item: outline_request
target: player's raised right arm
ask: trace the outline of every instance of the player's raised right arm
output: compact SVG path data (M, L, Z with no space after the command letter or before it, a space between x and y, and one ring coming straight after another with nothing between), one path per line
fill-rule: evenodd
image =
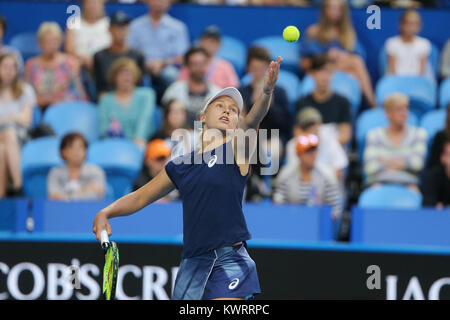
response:
M126 216L134 213L163 197L173 190L175 187L164 169L145 185L137 190L122 197L100 211L96 216L94 221L93 230L98 240L100 240L100 234L102 230L107 230L109 236L111 233L111 228L109 224L108 219L121 216Z

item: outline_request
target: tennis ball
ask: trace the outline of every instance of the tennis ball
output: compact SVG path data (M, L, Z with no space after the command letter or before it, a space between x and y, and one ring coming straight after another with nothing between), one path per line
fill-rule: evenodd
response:
M294 26L287 26L283 31L283 37L285 41L290 42L295 42L299 39L300 33L298 29Z

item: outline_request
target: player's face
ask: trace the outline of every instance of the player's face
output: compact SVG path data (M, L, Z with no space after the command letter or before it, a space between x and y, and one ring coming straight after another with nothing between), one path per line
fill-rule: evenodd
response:
M239 116L239 111L238 107L236 103L233 99L229 97L224 96L218 98L211 103L208 107L205 113L202 115L200 120L204 121L208 129L209 128L213 128L221 130L236 129L237 127Z
M11 84L17 76L17 68L15 58L11 56L6 56L8 57L5 57L0 65L0 78L3 84Z
M63 158L65 159L66 163L70 166L81 166L83 163L85 159L86 155L86 149L84 144L82 140L80 139L76 139L69 145L65 147L62 151Z
M404 103L399 102L395 102L386 112L386 114L391 124L398 126L404 125L406 123L408 115L408 105Z
M253 59L249 62L248 67L248 72L252 75L253 81L259 81L263 79L266 71L269 65L266 61L263 60Z

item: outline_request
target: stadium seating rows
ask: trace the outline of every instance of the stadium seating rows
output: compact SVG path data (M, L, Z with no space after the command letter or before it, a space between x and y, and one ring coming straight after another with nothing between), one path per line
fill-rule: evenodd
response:
M62 163L58 151L59 138L66 133L74 130L82 132L91 144L89 151L89 160L102 166L108 174L108 181L114 197L121 196L130 190L133 179L139 169L136 164L142 155L133 145L123 140L114 140L98 141L98 115L96 105L86 102L69 102L50 109L42 120L36 111L33 117L33 126L41 121L50 124L57 136L33 140L26 144L23 149L22 166L25 184L24 191L27 196L38 197L46 197L45 187L46 175L51 167ZM420 77L383 76L376 84L376 95L379 103L391 92L403 92L411 98L411 113L408 121L410 125L419 125L427 130L430 142L435 133L443 128L446 114L445 107L450 101L450 78L443 80L439 87L434 83ZM278 84L286 90L290 104L290 111L294 111L296 100L314 90L314 81L309 75L300 80L299 75L300 43L291 44L284 41L278 36L270 36L255 40L252 44L266 47L275 59L275 52L284 58ZM387 120L382 108L364 111L359 116L361 103L361 89L355 78L342 72L336 72L331 83L334 90L348 98L352 106L358 152L361 160L364 147L366 134L371 128L386 125ZM231 62L240 76L243 85L251 81L250 76L245 74L246 56L247 48L243 41L225 35L218 56ZM35 32L25 32L14 36L9 43L20 50L25 60L40 53ZM368 189L360 200L361 205L370 204L371 199L384 196L384 192L398 193L388 185L385 189ZM433 44L429 62L436 74L439 58L439 49ZM383 75L386 69L386 55L383 49L379 53L379 72ZM156 108L154 119L154 130L158 130L162 120L161 108ZM363 46L358 42L358 51L364 59L366 54ZM130 154L128 158L120 156L125 153ZM114 158L114 163L106 161Z

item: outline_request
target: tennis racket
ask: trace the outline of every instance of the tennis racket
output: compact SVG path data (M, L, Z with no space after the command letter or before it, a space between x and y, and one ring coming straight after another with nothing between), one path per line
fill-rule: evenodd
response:
M110 241L106 230L101 231L101 245L105 253L105 262L103 272L103 282L102 293L105 300L112 300L115 298L115 294L117 281L117 277L119 266L119 251L117 246L114 241Z

